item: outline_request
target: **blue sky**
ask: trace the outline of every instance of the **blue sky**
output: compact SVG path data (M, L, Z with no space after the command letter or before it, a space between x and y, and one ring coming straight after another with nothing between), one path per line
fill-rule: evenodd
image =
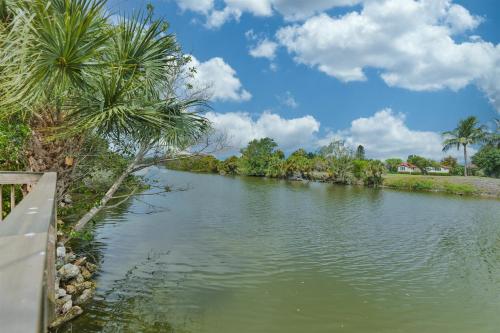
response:
M109 0L108 7L113 14L125 14L144 9L148 2L154 5L156 15L167 19L185 52L193 55L200 77L196 79L200 87L210 87L213 110L209 115L216 128L229 133L235 150L254 137L272 136L288 151L301 146L312 149L334 138L343 138L351 145L364 144L370 156L381 158L417 153L435 158L440 158L440 132L454 127L459 119L473 114L486 123L497 117L500 107L500 2L493 0L266 0Z

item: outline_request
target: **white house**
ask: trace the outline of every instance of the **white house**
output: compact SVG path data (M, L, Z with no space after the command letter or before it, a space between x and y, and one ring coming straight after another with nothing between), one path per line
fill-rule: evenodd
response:
M402 162L398 167L398 173L418 173L419 171L419 169L414 165L410 163L406 162Z
M441 167L427 167L426 170L429 173L448 174L450 171L450 169L449 168L444 166L439 166Z

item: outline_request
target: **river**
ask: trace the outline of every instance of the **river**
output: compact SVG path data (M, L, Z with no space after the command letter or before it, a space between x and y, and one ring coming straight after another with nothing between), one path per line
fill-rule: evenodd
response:
M466 333L500 332L500 201L426 193L413 193L316 183L292 182L269 179L196 174L152 168L147 175L177 190L162 196L144 196L133 199L126 209L106 215L95 227L91 247L101 260L101 270L97 277L98 288L95 300L81 317L59 331L84 333L99 332L280 333L378 332L433 333L443 332Z

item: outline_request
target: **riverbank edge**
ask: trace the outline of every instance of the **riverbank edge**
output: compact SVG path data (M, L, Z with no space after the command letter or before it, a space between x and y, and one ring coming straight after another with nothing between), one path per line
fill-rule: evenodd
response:
M80 232L74 232L72 228L75 222L84 214L106 193L102 189L95 191L69 191L58 205L56 264L55 298L56 302L56 318L49 326L49 331L55 331L84 313L85 305L93 300L97 286L94 276L101 268L97 259L91 260L77 248L73 250L71 246L73 240L82 239L88 239L93 234L93 229L87 229ZM130 175L125 182L129 187L135 187L139 193L150 187L142 177L135 175ZM117 195L124 195L129 192L119 188ZM68 277L71 272L77 275Z
M441 176L419 175L395 174L385 174L383 178L382 184L376 187L389 189L408 192L433 193L442 193L460 196L473 197L489 199L496 199L500 200L500 179L485 177L477 177L471 176L467 177L457 176ZM289 181L315 182L339 185L350 185L373 188L374 186L364 184L361 180L348 184L333 181L324 175L320 178L311 177L309 174L304 177L298 177L278 178L272 177L244 175L244 177L279 179ZM243 176L236 174L226 174L214 172L210 172L189 170L182 170L165 167L170 170L204 174L209 174L223 176ZM484 182L491 182L493 185L488 191L471 183L478 179ZM402 180L399 182L391 181L391 179L397 179ZM458 177L461 181L456 181Z

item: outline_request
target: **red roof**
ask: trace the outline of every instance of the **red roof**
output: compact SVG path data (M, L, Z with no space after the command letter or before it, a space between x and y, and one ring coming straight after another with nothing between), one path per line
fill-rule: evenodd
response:
M400 166L403 166L414 169L417 168L416 166L410 163L406 162L402 162L401 164L400 162Z

